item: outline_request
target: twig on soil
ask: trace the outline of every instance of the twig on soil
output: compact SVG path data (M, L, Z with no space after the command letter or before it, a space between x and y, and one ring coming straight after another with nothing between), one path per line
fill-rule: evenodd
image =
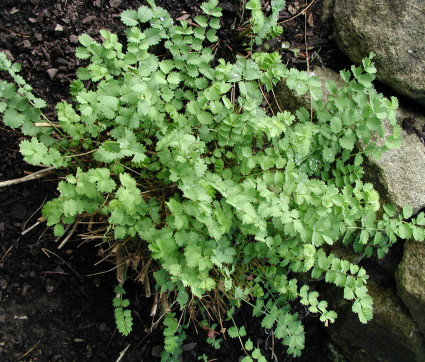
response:
M57 257L58 258L65 264L74 272L76 273L81 280L83 279L81 275L73 268L67 263L66 264L65 260L58 255L51 251L47 249L43 248L41 250L49 257L50 257L48 253L50 253Z
M19 360L23 358L29 354L31 351L32 353L32 349L33 351L41 341L40 339L37 343L24 354L17 360Z
M19 135L23 134L21 132L13 130L14 129L3 128L5 127L0 127L0 130L7 132L14 133Z
M21 178L10 180L0 182L0 188L16 184L33 180L44 176L52 170L54 169L53 167L49 167L35 172L29 175L25 176Z
M294 16L290 18L278 23L279 24L285 23L288 22L301 15L309 9L317 0L313 0L309 5L297 14Z
M50 127L61 128L61 125L52 123L44 122L37 122L33 124L35 125L33 126L38 127Z
M11 245L7 250L0 260L0 264L1 264L6 256L10 251L13 247L13 245Z
M56 274L65 275L69 275L69 273L62 271L56 271L58 272L52 271L43 271L40 273L45 274Z
M117 358L116 362L119 362L123 357L127 351L130 346L130 343L124 350L120 352L118 359Z
M408 3L408 5L409 5L420 11L425 14L425 11L415 5L411 3Z
M16 35L20 37L27 38L31 37L30 36L26 36L10 30L2 26L0 26L0 28L14 35Z
M79 223L79 221L76 221L67 236L63 239L62 243L58 246L58 249L62 249L62 248L69 240L74 233Z
M23 226L24 231L20 234L23 235L24 235L42 222L46 221L47 220L43 217L41 217L37 218L37 222L33 225L27 229L25 230L26 225L31 218L41 209L45 202L47 197L45 197L41 205L30 215L26 221Z
M23 231L21 233L22 236L29 232L30 231L41 223L45 222L47 220L43 217L39 217L41 218L38 218L36 223L35 223L31 226Z

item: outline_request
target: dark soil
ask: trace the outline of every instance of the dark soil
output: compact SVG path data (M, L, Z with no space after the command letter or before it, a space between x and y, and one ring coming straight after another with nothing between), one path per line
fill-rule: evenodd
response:
M111 263L100 263L95 244L81 242L76 235L63 249L58 250L51 232L43 223L36 225L43 203L55 196L55 181L46 177L41 180L26 182L0 189L0 361L116 361L124 350L122 361L156 361L162 344L162 332L159 328L151 334L146 334L152 323L149 313L153 301L143 297L139 285L128 285L135 324L131 336L124 338L115 330L112 305L113 291L116 279ZM146 2L138 0L2 0L0 7L0 50L6 51L9 57L22 65L22 75L34 88L36 95L48 101L47 115L53 116L54 104L69 97L69 83L74 78L78 63L74 55L78 34L87 33L97 39L99 29L105 28L118 34L124 30L118 15L127 8L137 9ZM290 43L289 49L281 50L287 65L306 68L307 64L323 63L336 68L345 62L331 39L328 27L320 23L322 0L316 1L305 14L294 17L306 7L306 2L288 0L286 9L281 15L285 30L280 40ZM3 127L0 122L0 181L18 178L37 169L23 162L18 150L21 134ZM237 361L241 354L238 340L225 339L220 350L216 351L206 343L207 331L192 329L188 332L183 361L195 361L205 353L214 361ZM244 323L252 341L265 352L268 360L282 361L293 360L286 356L280 343L252 317L249 308L244 308L235 315L240 323ZM306 348L300 361L330 361L325 329L315 316L306 316L303 320L307 333ZM192 18L198 13L201 0L158 0L157 4L164 7L176 18L186 13ZM240 16L239 1L219 1L225 10L223 21L230 23ZM237 48L232 35L222 32L223 49ZM310 47L307 55L305 48L305 38ZM300 315L304 316L304 310L299 308Z

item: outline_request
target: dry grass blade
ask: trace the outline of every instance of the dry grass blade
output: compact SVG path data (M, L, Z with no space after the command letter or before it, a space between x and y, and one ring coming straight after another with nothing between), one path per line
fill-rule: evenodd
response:
M0 260L0 264L1 264L6 256L10 251L13 247L13 245L11 245L4 254Z
M129 348L130 347L130 343L125 349L120 352L119 356L116 361L117 362L121 361L121 359L122 359Z
M58 249L62 249L63 246L69 241L71 237L74 233L79 223L79 221L76 221L73 226L69 233L67 235L63 240L59 246L58 245Z
M124 253L123 248L120 244L117 248L116 253L116 273L119 284L121 287L124 283L126 278L127 272L126 254Z
M58 258L66 265L75 273L76 273L81 280L83 279L81 275L73 268L62 258L60 256L49 250L44 248L40 249L49 257L51 256L48 254L51 254L57 257Z
M24 354L17 360L20 360L25 357L35 349L41 341L42 340L38 340L36 344L32 347Z
M312 2L297 14L290 18L278 23L278 24L282 24L290 21L301 15L307 11L317 0L313 0Z

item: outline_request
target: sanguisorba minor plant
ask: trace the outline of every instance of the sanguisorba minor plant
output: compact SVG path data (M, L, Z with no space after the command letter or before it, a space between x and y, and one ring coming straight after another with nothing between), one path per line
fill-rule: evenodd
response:
M292 311L291 301L297 299L326 324L332 323L337 316L302 277L308 272L314 280L323 278L341 288L341 297L352 301L352 309L363 324L371 319L373 302L367 291L367 275L365 269L324 251L336 243L350 245L360 254L370 256L376 251L381 258L397 237L424 240L425 217L421 214L411 220L412 209L406 206L398 215L391 205L381 207L378 194L371 184L362 182L364 155L378 158L381 152L400 145L401 132L395 117L398 100L383 98L372 86L375 70L370 57L363 60L362 65L340 73L345 85L340 89L332 82L325 83L329 93L323 101L320 79L284 66L278 53L253 52L251 57L237 56L234 63L215 58L210 45L218 40L221 11L216 0L201 4L203 14L194 18L195 25L182 21L176 25L166 11L149 0L150 6L123 12L121 18L126 26L126 45L121 44L115 34L102 30L100 43L83 34L75 56L88 61L71 84L72 102L57 103L57 121L47 119L41 111L46 103L32 95L32 89L18 73L20 68L0 53L0 70L7 71L14 82L0 81L0 111L5 125L20 129L27 137L19 146L27 163L54 167L61 180L58 185L59 196L44 205L42 213L58 238L64 236L72 224L90 222L92 236L103 240L102 247L116 257L119 283L115 290L114 306L118 329L125 335L131 332L132 322L128 299L123 299L123 283L129 274L144 283L150 295L149 280L155 280L153 314L163 319L165 340L162 360L171 360L180 354L188 319L195 320L196 310L218 317L222 333L240 339L246 360L266 360L250 339L245 338L246 330L233 321L233 311L243 302L253 305L253 315L262 318L262 326L271 329L287 348L288 355L299 356L304 346L304 330L297 314ZM295 113L263 106L264 96L281 80L299 94L311 93L313 114L302 107ZM260 16L260 1L252 0L246 4L253 14L252 43L279 31L276 15L285 3L275 0L271 17ZM372 134L384 137L383 119L392 124L393 132L381 147L371 141ZM207 319L201 323L211 331L218 325ZM213 332L209 339L219 349L220 341ZM261 23L267 24L269 31L261 33ZM361 152L355 145L359 142L366 145ZM225 319L232 326L224 329ZM155 49L161 49L161 56L155 54Z

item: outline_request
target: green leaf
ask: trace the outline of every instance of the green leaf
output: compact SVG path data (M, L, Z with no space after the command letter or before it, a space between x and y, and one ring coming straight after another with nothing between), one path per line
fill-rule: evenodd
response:
M254 350L252 354L252 357L260 361L260 359L264 358L262 354L261 355L261 350L258 348L254 349ZM265 359L264 360L265 362Z
M36 138L32 138L31 141L24 140L19 144L21 154L23 155L25 160L30 164L37 165L45 163L47 157L48 151L47 147L39 142Z
M402 210L403 218L405 219L409 219L413 214L413 207L409 205L405 205L407 206L404 206Z
M88 47L92 44L93 40L91 38L88 34L83 34L79 36L78 39L81 45L85 46L83 47Z
M208 22L206 17L204 16L196 16L194 19L195 22L203 28L206 28L208 26Z
M215 29L211 29L207 31L206 36L209 42L213 43L217 42L219 38L218 38L216 34L216 30Z
M14 109L9 108L6 111L3 115L3 121L6 126L13 128L17 128L22 126L25 120L25 116L21 113L18 112Z
M396 213L396 211L393 205L389 204L384 204L383 207L384 210L389 217L394 217Z
M207 278L203 280L200 284L200 288L201 288L206 291L210 291L216 286L216 282L212 278L208 277Z
M342 129L342 124L341 119L337 118L338 117L333 117L330 123L330 125L332 132L337 133L339 133Z
M238 328L235 326L233 326L229 328L228 327L227 331L230 337L233 338L237 338L239 335Z
M344 136L340 139L339 138L339 142L342 148L346 149L351 151L354 147L354 145L356 140L356 136L354 133L346 132Z
M59 224L56 224L54 227L54 235L58 237L60 237L64 235L65 234L65 230L63 226L64 225Z
M217 30L220 29L221 25L220 24L220 19L218 18L211 18L209 22L209 26L212 28Z
M132 10L126 10L121 13L121 20L125 25L130 26L134 26L138 25L138 20L139 18L138 13Z
M249 339L245 342L245 348L248 352L249 351L253 350L254 346L252 341L253 340Z
M149 8L145 6L140 6L137 12L137 18L141 21L139 22L145 23L152 19L153 15L153 11ZM131 25L125 23L122 17L121 17L123 22L127 25ZM136 24L138 23L134 24L134 22L133 21L133 25L138 25ZM128 17L126 20L128 21Z
M172 72L168 74L167 81L172 84L176 84L175 85L179 84L181 80L180 73L176 72Z

